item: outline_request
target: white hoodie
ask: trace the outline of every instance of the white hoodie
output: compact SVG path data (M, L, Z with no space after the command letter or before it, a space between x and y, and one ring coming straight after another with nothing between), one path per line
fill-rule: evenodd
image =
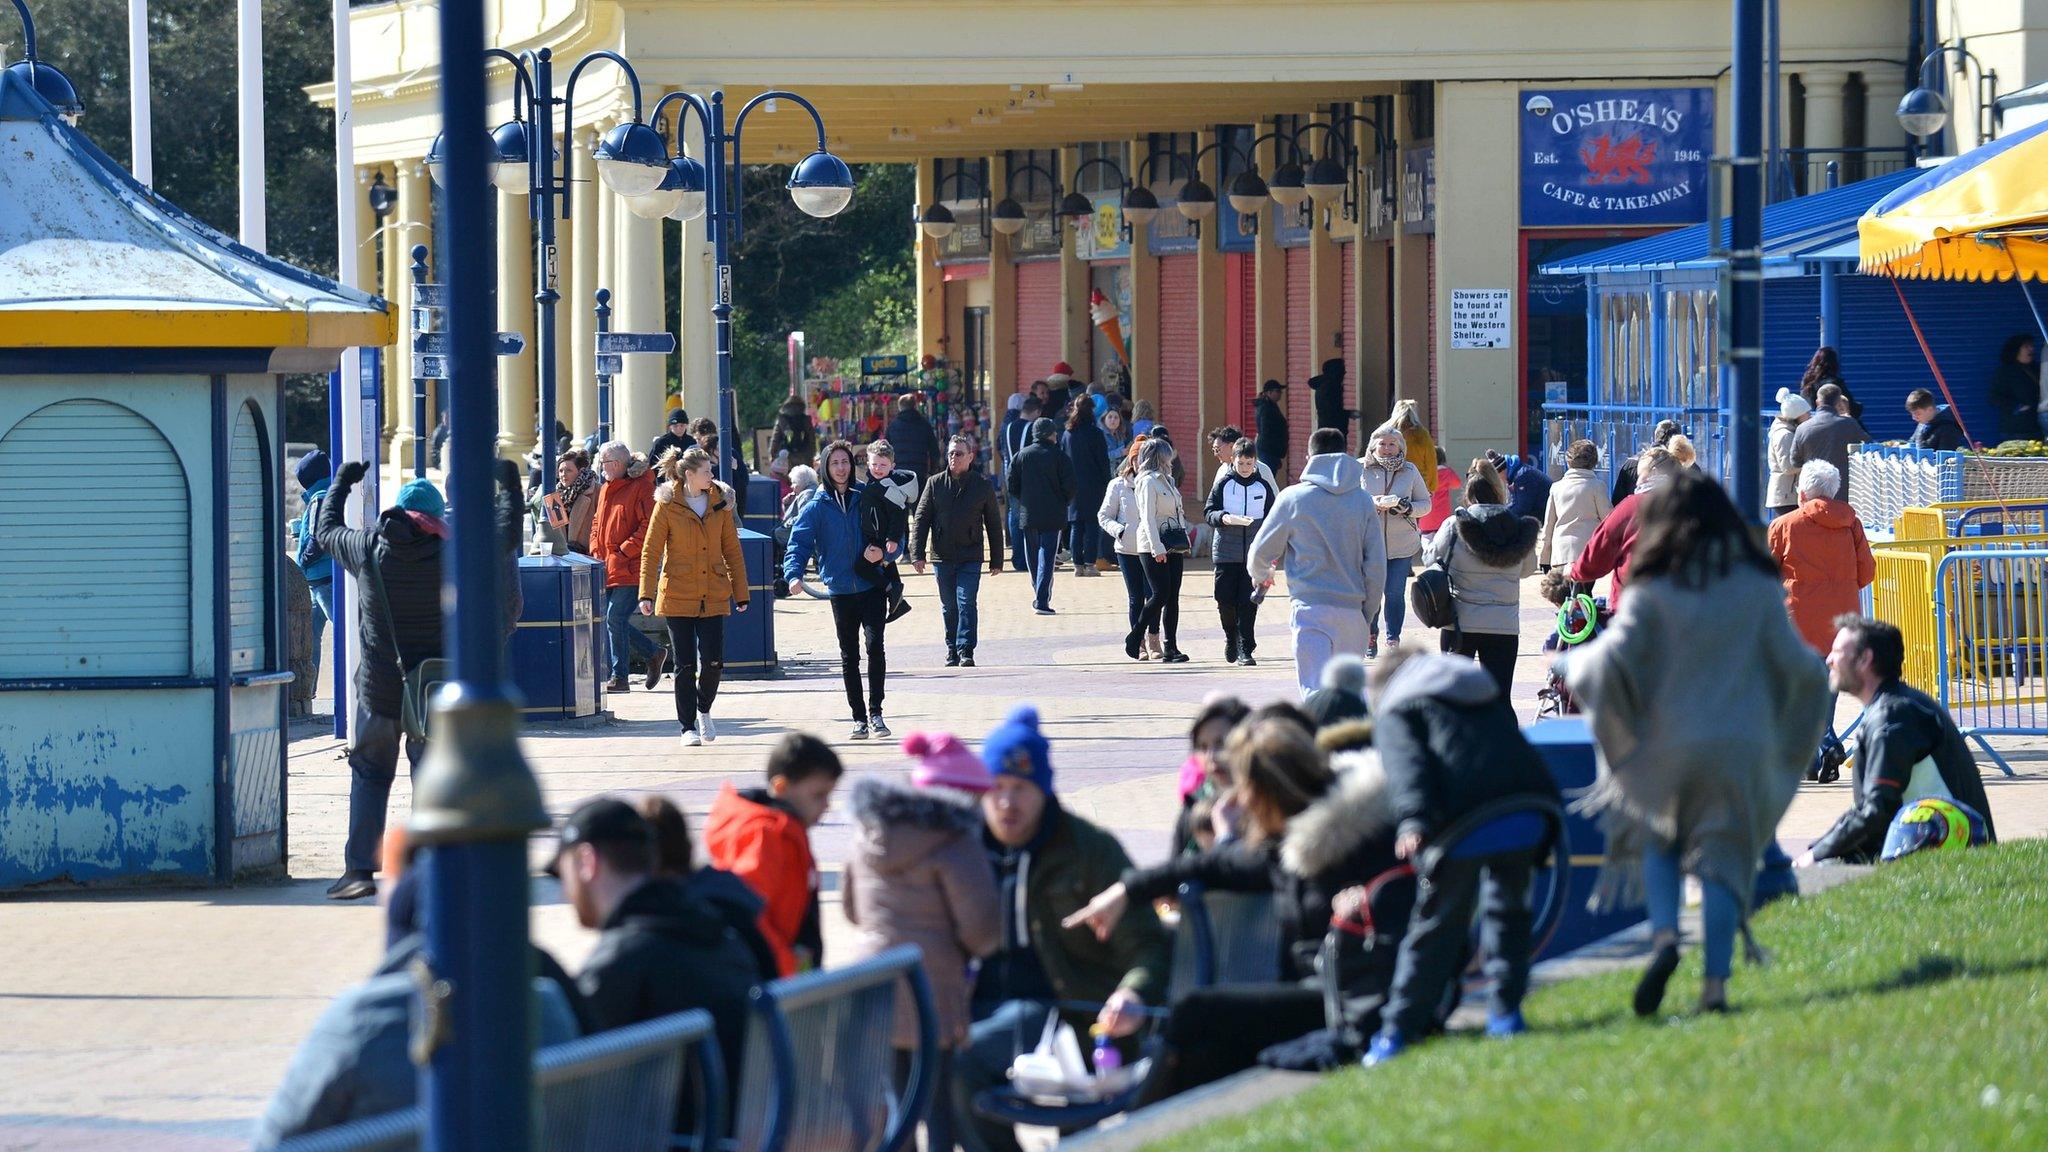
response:
M1304 467L1301 480L1283 491L1252 543L1248 574L1256 583L1271 579L1276 563L1285 568L1290 599L1307 604L1358 609L1381 603L1386 575L1386 546L1376 507L1362 486L1363 466L1344 452L1312 456Z

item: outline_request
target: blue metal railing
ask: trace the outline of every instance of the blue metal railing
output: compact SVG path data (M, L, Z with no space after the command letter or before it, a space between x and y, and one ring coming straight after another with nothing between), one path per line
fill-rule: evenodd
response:
M1976 742L2008 777L2014 770L1986 739L1992 735L2048 735L2048 664L2044 664L2044 645L2048 645L2048 547L1982 548L1953 550L1939 561L1934 582L1938 698L1966 737Z

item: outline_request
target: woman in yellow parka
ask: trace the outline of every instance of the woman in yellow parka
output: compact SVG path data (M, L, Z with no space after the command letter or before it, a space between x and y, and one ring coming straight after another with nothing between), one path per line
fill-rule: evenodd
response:
M715 740L716 730L710 711L717 694L724 662L724 623L729 612L746 612L750 600L747 574L738 539L738 519L733 489L712 477L712 457L701 449L671 449L662 458L656 470L661 479L641 552L639 612L663 617L670 637L676 710L684 748Z

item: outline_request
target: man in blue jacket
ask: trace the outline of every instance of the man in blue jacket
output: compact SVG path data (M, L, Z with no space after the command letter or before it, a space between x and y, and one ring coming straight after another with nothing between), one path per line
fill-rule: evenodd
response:
M883 590L860 575L855 560L877 563L885 558L883 548L862 543L859 490L855 483L854 450L844 441L835 441L823 450L824 475L815 496L806 504L793 525L784 558L780 594L786 596L793 585L819 594L802 580L806 566L815 560L818 576L831 603L846 693L854 725L850 738L890 737L882 712L886 666L884 635L888 610ZM867 695L863 696L859 648L864 637L868 656Z
M293 472L303 492L303 511L295 527L297 546L294 558L310 586L312 602L312 633L313 665L317 679L324 633L333 615L333 591L332 560L320 546L317 537L319 512L331 483L329 459L324 452L316 449L300 459Z

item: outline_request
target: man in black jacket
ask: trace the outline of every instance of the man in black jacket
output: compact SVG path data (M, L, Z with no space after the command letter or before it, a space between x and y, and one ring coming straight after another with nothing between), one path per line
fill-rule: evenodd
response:
M1834 858L1863 863L1877 858L1893 819L1908 797L1945 796L1977 812L1995 839L1991 812L1974 757L1947 710L1923 692L1901 682L1905 642L1894 624L1847 614L1836 621L1838 632L1828 659L1831 689L1856 697L1864 705L1852 778L1855 803L1794 865L1805 866Z
M1410 646L1383 653L1374 670L1375 735L1397 822L1396 855L1416 864L1422 880L1419 899L1401 946L1381 1031L1374 1039L1366 1063L1384 1063L1430 1030L1447 987L1461 968L1475 903L1483 912L1487 975L1493 980L1487 1028L1489 1035L1512 1035L1525 1030L1519 1006L1528 985L1531 925L1528 892L1535 852L1530 847L1455 858L1427 850L1452 847L1440 839L1462 818L1494 802L1520 796L1558 799L1558 789L1539 755L1521 733L1511 707L1490 674L1469 659Z
M1915 389L1906 398L1906 407L1916 426L1911 437L1912 447L1938 451L1953 451L1965 447L1965 435L1954 413L1946 406L1938 406L1932 393L1924 389Z
M970 437L956 436L949 441L946 472L925 484L913 520L909 553L915 572L925 571L928 541L935 564L947 645L947 666L973 667L978 623L978 593L985 535L990 575L1003 572L1000 505L992 483L975 465L975 447Z
M939 447L937 437L932 425L919 407L920 395L913 392L899 396L897 413L888 425L883 436L895 450L897 467L914 472L920 481L938 470Z
M1053 420L1041 417L1031 425L1032 443L1017 454L1008 477L1007 489L1012 499L1022 504L1021 522L1034 589L1034 611L1041 616L1055 614L1049 603L1060 537L1067 524L1067 510L1077 491L1072 463L1057 445L1057 430Z
M583 926L601 933L577 980L596 1029L608 1030L692 1009L705 1009L714 1019L725 1067L739 1070L750 989L773 975L760 971L754 955L716 909L682 885L655 880L656 853L653 829L630 804L602 797L588 802L571 814L561 830L559 854L547 870L561 880L564 897Z
M416 772L424 746L401 731L405 676L425 661L443 656L442 551L448 537L444 500L429 481L417 478L400 489L395 505L381 512L374 527L355 529L345 523L349 495L368 469L362 461L350 461L338 470L316 526L316 536L322 549L358 581L358 634L362 648L355 681L354 741L348 755L352 778L343 875L326 891L329 899L356 899L376 894L374 878L401 741L411 769Z
M650 467L658 467L663 455L671 448L681 451L697 446L697 440L691 430L691 423L685 409L679 407L668 412L666 431L652 441L647 457Z
M1350 422L1356 411L1346 405L1345 363L1340 357L1323 361L1321 372L1309 382L1313 396L1316 428L1333 428L1343 432L1348 447L1350 434Z
M1269 379L1264 384L1255 406L1255 436L1258 458L1272 474L1277 486L1283 484L1289 439L1289 423L1285 414L1286 386L1277 379Z
M1043 402L1036 393L1044 390L1043 380L1033 383L1034 391L1026 395L1016 420L1006 421L1001 430L999 453L1005 485L1014 465L1015 457L1032 443L1031 432L1033 426L1043 413ZM1006 524L1011 553L1009 566L1018 571L1027 570L1021 501L1014 499L1007 501Z

